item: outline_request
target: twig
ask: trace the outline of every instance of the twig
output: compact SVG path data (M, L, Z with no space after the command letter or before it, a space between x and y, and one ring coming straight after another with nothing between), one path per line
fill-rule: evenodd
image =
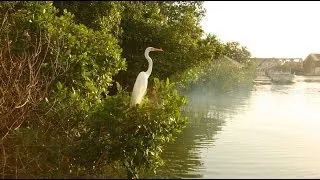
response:
M17 109L22 107L26 105L29 101L31 94L31 89L29 89L28 92L28 96L26 101L24 101L26 102L21 105L19 106L14 107Z
M6 158L7 160L5 149L3 142L1 142L2 147L3 151L3 159L4 163L3 161L2 174L2 178L4 179L5 168L6 164Z

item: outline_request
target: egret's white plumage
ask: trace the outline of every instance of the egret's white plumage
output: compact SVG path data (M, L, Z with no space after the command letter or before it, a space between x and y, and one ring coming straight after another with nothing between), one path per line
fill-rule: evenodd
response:
M149 53L151 51L164 51L161 49L150 47L146 48L146 49L144 54L146 59L147 59L149 64L148 69L145 73L144 71L139 73L135 82L132 93L131 98L130 106L133 106L137 104L140 104L143 98L146 93L148 83L148 79L152 71L153 63L152 59L150 58Z

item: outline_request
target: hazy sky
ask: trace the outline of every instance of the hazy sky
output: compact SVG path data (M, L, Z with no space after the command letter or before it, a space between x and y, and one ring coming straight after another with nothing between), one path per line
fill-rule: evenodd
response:
M245 1L207 1L203 3L206 10L206 15L203 19L202 24L203 28L206 33L214 33L221 41L239 41L242 45L247 46L253 57L299 57L304 58L310 53L320 53L320 1L301 1L297 2L293 1L289 2L269 1L257 1L253 2Z

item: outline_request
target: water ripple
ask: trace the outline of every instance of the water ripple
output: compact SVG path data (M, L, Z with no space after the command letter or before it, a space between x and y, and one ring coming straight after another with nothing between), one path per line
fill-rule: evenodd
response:
M193 91L186 95L189 102L186 112L191 122L175 142L169 145L165 150L163 157L166 163L159 171L158 177L167 178L320 178L320 172L320 120L320 77L298 77L296 83L289 85L266 85L256 86L249 92L237 91L227 94L220 94L211 90Z

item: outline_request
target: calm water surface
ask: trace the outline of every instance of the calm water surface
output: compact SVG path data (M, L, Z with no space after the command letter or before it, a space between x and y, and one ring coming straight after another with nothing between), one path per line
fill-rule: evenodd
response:
M255 85L251 91L237 91L226 94L217 93L209 89L194 90L186 95L190 104L187 109L190 122L188 126L179 136L177 140L166 148L163 157L166 163L164 167L160 169L158 176L164 178L320 178L320 77L308 77L296 76L296 83L289 85Z

